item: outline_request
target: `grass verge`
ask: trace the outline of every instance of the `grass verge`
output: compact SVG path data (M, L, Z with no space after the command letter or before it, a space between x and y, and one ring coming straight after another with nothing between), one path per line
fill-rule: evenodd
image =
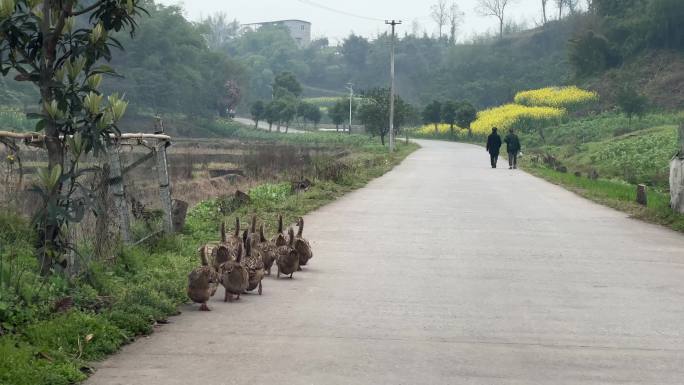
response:
M545 167L525 165L523 169L532 174L574 192L583 197L612 208L628 213L631 217L667 227L680 232L684 232L684 215L675 213L669 206L669 195L654 189L648 189L648 206L643 206L636 203L636 186L623 181L600 179L594 180L584 177L579 177L572 174L558 172Z
M366 137L364 144L343 159L316 159L314 175L309 175L314 184L308 191L297 194L292 192L288 183L264 184L250 191L251 202L240 207L233 205L229 197L221 197L203 202L189 212L184 233L160 239L134 247L120 247L111 253L112 257L105 260L79 259L80 273L70 276L55 274L47 278L36 276L37 264L34 257L32 229L25 220L8 214L0 214L0 358L0 385L72 384L84 380L92 370L90 363L114 352L137 336L151 333L155 324L177 313L177 306L187 301L185 292L188 272L198 264L196 249L203 243L217 240L220 221L239 216L245 224L253 212L266 221L272 232L278 214L283 214L287 223L363 185L391 169L418 147L414 144L398 144L398 151L390 155L381 146L370 143ZM338 140L325 137L325 141Z

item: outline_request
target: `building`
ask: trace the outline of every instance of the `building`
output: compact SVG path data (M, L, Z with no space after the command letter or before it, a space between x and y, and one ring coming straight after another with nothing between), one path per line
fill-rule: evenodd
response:
M308 46L311 41L311 23L303 20L290 19L288 20L283 20L245 24L242 27L255 30L263 26L268 25L285 26L289 31L290 35L300 48Z

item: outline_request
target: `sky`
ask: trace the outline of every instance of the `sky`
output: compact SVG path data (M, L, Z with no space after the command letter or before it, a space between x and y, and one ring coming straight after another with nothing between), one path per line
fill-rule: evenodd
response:
M195 21L218 12L224 12L231 19L236 19L241 23L247 23L285 19L302 19L312 22L312 37L328 37L334 45L352 32L368 37L372 37L386 30L384 19L393 19L402 20L404 24L398 28L398 33L413 32L414 20L420 25L420 34L424 30L430 34L436 33L437 28L430 16L430 8L437 0L258 0L157 0L164 5L179 4L183 6L187 18ZM493 17L480 17L474 10L477 0L453 0L465 15L460 34L461 39L479 33L496 30L499 21ZM541 8L539 0L515 0L510 7L510 15L518 21L524 20L531 26L541 19Z

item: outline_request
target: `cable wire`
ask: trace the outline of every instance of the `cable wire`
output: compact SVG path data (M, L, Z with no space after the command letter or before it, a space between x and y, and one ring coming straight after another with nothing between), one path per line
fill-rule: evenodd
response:
M379 22L384 22L384 19L380 19L366 16L359 15L349 12L330 7L310 0L298 0L299 2L315 7L326 10L330 12L336 13L344 15L351 17L367 20Z

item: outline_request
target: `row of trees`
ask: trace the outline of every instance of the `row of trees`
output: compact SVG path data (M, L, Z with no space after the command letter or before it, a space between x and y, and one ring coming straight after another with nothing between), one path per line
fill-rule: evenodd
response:
M477 118L477 110L472 104L466 101L457 101L449 100L442 102L435 100L425 106L422 112L422 116L424 124L433 124L435 128L435 133L438 133L438 127L440 123L449 124L452 137L454 134L454 129L456 125L463 129L467 129L472 136L471 125Z
M310 103L305 102L300 99L303 91L302 87L295 75L289 72L283 72L276 75L271 85L272 93L272 99L269 103L259 100L253 103L250 108L251 115L257 128L260 121L267 121L271 132L274 122L277 126L279 132L281 125L285 125L285 131L287 132L291 123L295 118L300 117L304 122L308 121L312 123L316 126L322 120L322 113L318 107Z

